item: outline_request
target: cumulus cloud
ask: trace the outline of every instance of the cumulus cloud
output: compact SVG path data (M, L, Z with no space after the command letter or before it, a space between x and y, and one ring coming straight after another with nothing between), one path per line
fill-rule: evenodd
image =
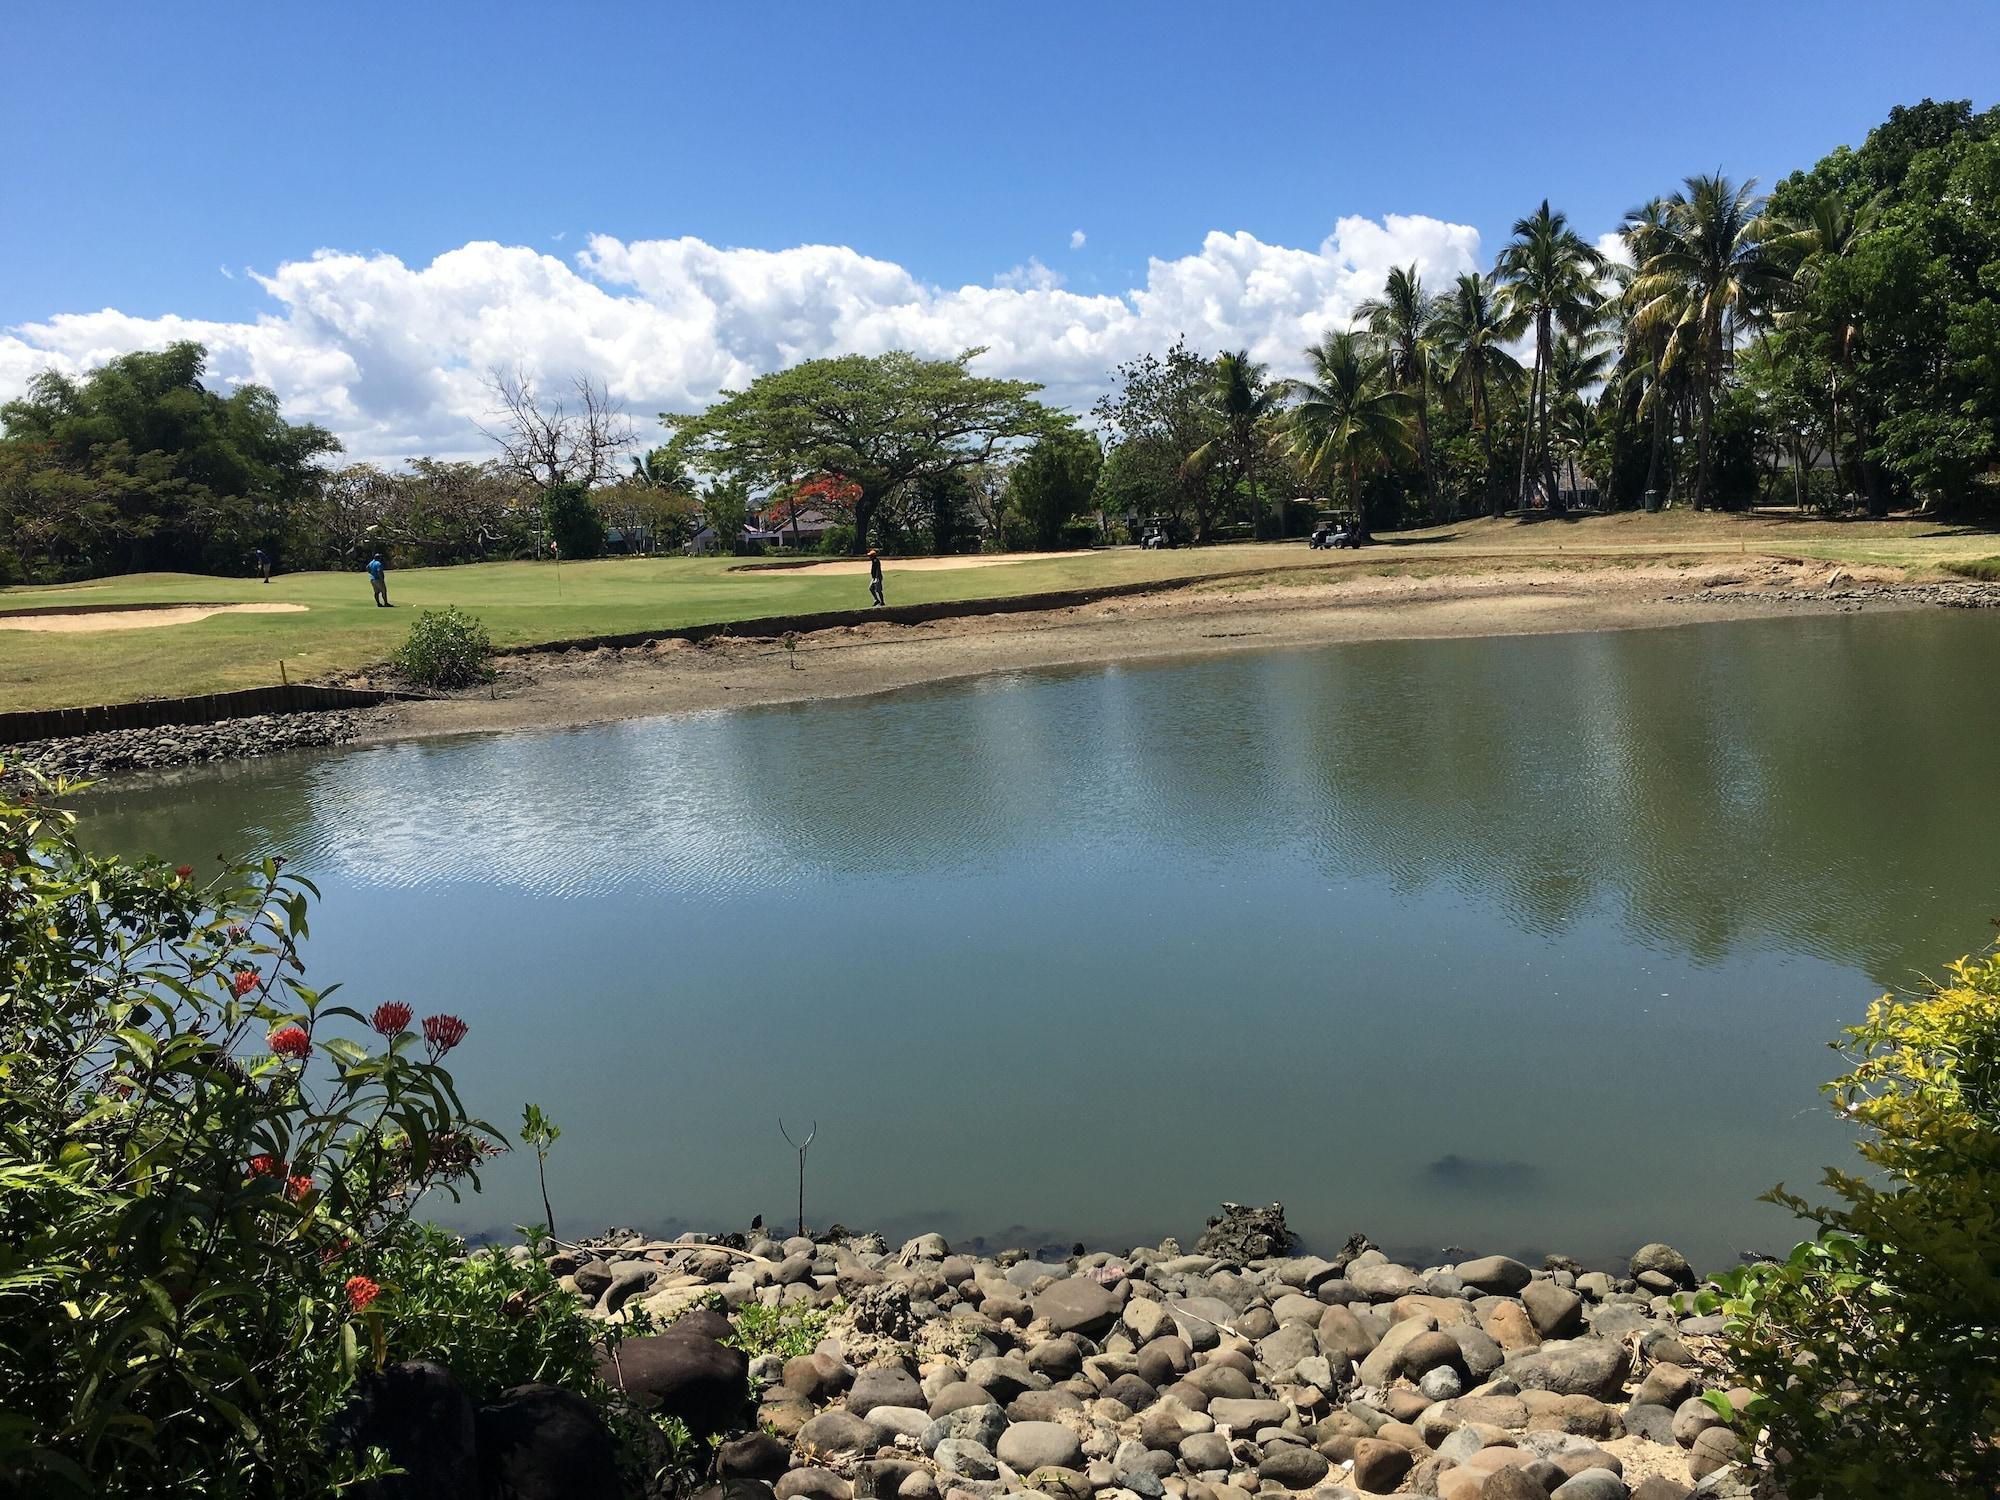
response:
M393 256L324 251L255 278L272 307L248 322L134 317L113 309L56 315L0 332L0 400L18 393L40 369L78 373L122 353L190 338L208 345L214 379L270 385L293 417L329 426L356 457L391 462L421 454L470 455L483 451L477 428L491 407L482 380L496 366L555 381L587 372L642 418L660 410L693 410L762 374L808 358L906 348L935 358L982 346L981 372L1044 382L1051 400L1082 410L1103 390L1113 365L1184 337L1197 349L1246 348L1281 374L1297 373L1300 351L1329 327L1346 327L1356 302L1378 292L1389 267L1414 262L1433 285L1480 263L1477 230L1422 216L1390 215L1380 221L1346 216L1316 248L1273 245L1245 232L1210 232L1193 254L1149 260L1142 282L1119 295L1072 292L1039 260L996 276L992 285L930 285L900 265L829 244L770 250L716 247L696 238L628 241L598 233L568 260L519 246L475 241L414 267Z
M1086 242L1086 233L1081 229L1073 229L1069 237L1069 249L1076 250L1083 248Z

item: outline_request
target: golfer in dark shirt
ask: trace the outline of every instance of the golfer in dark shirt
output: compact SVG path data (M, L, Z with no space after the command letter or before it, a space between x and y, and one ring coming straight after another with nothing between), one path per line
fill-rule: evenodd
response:
M883 583L883 572L878 549L870 549L868 556L870 560L870 590L874 606L885 606Z

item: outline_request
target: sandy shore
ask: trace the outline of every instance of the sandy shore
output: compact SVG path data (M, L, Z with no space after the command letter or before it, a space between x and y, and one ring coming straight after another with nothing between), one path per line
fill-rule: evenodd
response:
M1048 612L950 619L915 625L869 623L801 635L792 659L778 640L738 638L502 657L492 684L453 699L404 705L379 716L365 737L377 741L507 729L571 726L677 712L846 697L995 672L1371 640L1467 637L1656 627L1760 616L1920 607L1933 601L1923 588L1903 589L1900 573L1751 557L1723 562L1572 568L1533 566L1425 577L1401 569L1319 585L1253 580L1192 586Z
M301 613L309 607L303 604L282 602L208 603L123 606L97 610L81 610L61 607L0 613L0 629L47 633L90 633L141 628L155 628L191 623L223 613Z

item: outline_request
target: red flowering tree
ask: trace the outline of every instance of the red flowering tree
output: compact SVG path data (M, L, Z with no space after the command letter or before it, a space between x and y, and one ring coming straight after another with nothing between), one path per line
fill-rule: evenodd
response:
M500 1144L498 1133L465 1113L443 1059L470 1030L457 1016L417 1014L398 1000L364 1015L305 983L298 949L311 889L272 861L224 869L202 884L191 869L92 855L77 844L59 783L34 795L0 794L0 1372L0 1487L36 1494L330 1494L349 1478L325 1435L356 1376L398 1347L396 1267L406 1266L410 1211L433 1188L456 1192Z
M791 526L793 548L799 545L797 518L803 512L816 511L838 524L852 525L855 505L863 493L860 485L837 474L821 473L778 493L766 510L766 524L774 530Z

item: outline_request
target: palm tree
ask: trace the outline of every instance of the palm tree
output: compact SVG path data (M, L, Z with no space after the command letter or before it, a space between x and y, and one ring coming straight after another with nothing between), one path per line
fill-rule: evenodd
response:
M1268 381L1266 366L1251 359L1247 349L1221 354L1215 361L1211 399L1224 430L1188 456L1185 467L1197 470L1209 462L1218 443L1226 447L1248 492L1253 513L1257 505L1256 466L1261 427L1267 427L1283 398L1283 388ZM1283 496L1273 502L1279 535L1283 533Z
M1362 470L1406 459L1411 451L1412 401L1407 393L1386 385L1384 358L1370 350L1356 332L1331 332L1306 351L1308 374L1305 379L1287 382L1284 391L1293 402L1287 414L1286 439L1301 467L1314 475L1338 474L1345 479L1347 500L1365 531L1360 485Z
M1487 508L1497 512L1491 421L1491 390L1497 384L1520 376L1520 363L1503 347L1509 335L1498 297L1496 278L1478 273L1461 273L1450 292L1439 298L1432 328L1443 386L1465 404L1478 431L1484 460Z
M1821 196L1805 219L1769 225L1764 247L1767 255L1790 280L1777 288L1783 307L1776 319L1780 326L1808 314L1813 296L1834 266L1852 256L1861 241L1879 225L1883 200L1879 195L1854 209L1836 192ZM1820 310L1824 321L1819 331L1829 348L1829 452L1837 486L1841 469L1841 448L1843 376L1852 381L1861 333L1857 311L1847 304Z
M1550 460L1547 377L1557 330L1580 335L1590 322L1601 299L1596 284L1604 269L1604 258L1570 228L1565 214L1553 211L1545 198L1535 213L1514 223L1512 240L1501 252L1496 270L1507 283L1504 294L1511 334L1533 329L1535 344L1519 485L1519 504L1527 506L1533 484L1542 487L1552 510L1562 509Z
M1396 389L1416 392L1415 415L1418 459L1428 497L1435 506L1436 488L1428 416L1430 372L1430 343L1437 312L1436 300L1427 295L1415 264L1390 269L1382 296L1361 302L1354 313L1383 344L1388 378Z
M1588 391L1605 383L1611 370L1615 350L1601 333L1593 331L1578 337L1559 335L1553 349L1547 381L1552 440L1556 450L1562 454L1567 469L1574 473L1580 466L1587 445L1598 429L1592 405L1585 398Z
M634 479L643 486L679 493L691 491L693 481L689 472L672 451L664 446L631 458Z
M1640 306L1634 295L1637 268L1653 256L1667 228L1666 201L1657 197L1626 213L1620 232L1631 265L1612 268L1619 287L1615 312L1620 326L1620 363L1615 382L1620 399L1648 422L1649 453L1644 492L1648 497L1658 493L1673 403L1671 371L1665 367L1667 329L1640 316Z
M1648 258L1640 264L1631 290L1641 324L1670 328L1662 364L1668 368L1684 360L1690 365L1696 394L1697 439L1695 502L1698 509L1707 499L1714 406L1730 362L1736 331L1764 317L1782 277L1761 244L1765 228L1754 179L1737 186L1719 174L1690 177L1665 203L1662 221Z

